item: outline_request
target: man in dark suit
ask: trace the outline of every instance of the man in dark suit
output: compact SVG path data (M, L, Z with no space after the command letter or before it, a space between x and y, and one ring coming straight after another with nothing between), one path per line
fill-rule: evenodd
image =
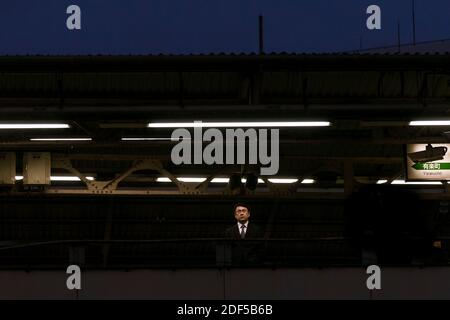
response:
M234 206L234 216L237 222L236 224L225 231L225 237L231 240L232 262L233 266L249 266L259 264L262 258L263 244L259 239L263 239L263 231L256 225L249 222L250 214L250 209L248 205L239 203Z

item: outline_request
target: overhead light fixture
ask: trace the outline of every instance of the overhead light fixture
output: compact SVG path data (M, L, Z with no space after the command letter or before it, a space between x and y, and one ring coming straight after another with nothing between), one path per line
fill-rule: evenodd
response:
M181 177L176 179L182 182L193 183L200 183L205 181L207 179L203 177Z
M213 178L211 181L211 183L227 183L229 182L229 178Z
M14 124L8 123L9 124L4 123L0 125L0 129L8 130L11 129L64 129L69 128L71 127L67 124L58 124L52 123L54 124L46 123L48 124L40 123L34 124L18 123Z
M229 178L213 178L211 181L211 183L227 183L229 182ZM242 178L241 181L242 183L246 183L247 179L246 178ZM263 183L265 182L261 179L258 179L258 183Z
M81 179L79 177L75 176L51 176L50 179L52 181L66 181L70 182L75 181L81 181ZM22 180L23 180L23 176L15 176L15 180L19 181ZM89 176L85 178L91 181L95 180L94 177Z
M409 124L411 126L450 126L450 120L428 120L424 121L410 121Z
M179 138L169 138L171 137L164 138L140 137L131 137L127 138L121 138L121 141L173 141L188 140L192 140L189 138L183 138L185 139Z
M324 121L286 122L202 122L193 122L171 123L149 123L148 126L150 128L196 128L233 128L252 127L250 128L261 127L323 127L330 126L332 123Z
M285 184L289 184L293 183L298 182L298 179L291 179L275 178L271 178L273 179L268 179L268 181L272 183Z
M404 180L393 180L391 183L391 184L396 185L442 185L442 182L436 181L420 181L414 182L416 181L407 182ZM379 180L378 179L377 184L382 184L387 183L387 180Z
M51 142L66 141L92 141L92 138L31 138L30 141L47 141Z
M177 177L176 179L179 181L189 183L200 183L205 181L207 179L203 177ZM171 182L171 180L167 177L158 177L156 181L157 182Z
M442 185L442 182L436 181L418 182L407 182L404 180L395 180L390 184L397 185Z
M247 179L246 178L242 178L241 181L242 183L246 183ZM265 183L264 180L263 180L259 178L258 181L258 183Z
M52 181L81 181L81 179L79 177L75 176L51 176L50 179ZM94 179L95 178L89 176L85 178L88 180L93 181Z
M177 177L177 181L192 183L200 183L206 181L207 177ZM288 179L284 178L271 178L267 179L272 183L277 184L288 184L298 182L298 179L292 178ZM212 178L211 183L230 183L230 178L222 177ZM246 184L248 178L241 178L239 174L235 176L231 176L236 180L232 183L238 184L242 183ZM156 182L169 183L172 181L167 177L157 177ZM303 179L301 183L304 184L310 184L315 183L315 180L311 179ZM264 180L258 178L256 183L264 184ZM240 183L237 177L238 175L240 178Z

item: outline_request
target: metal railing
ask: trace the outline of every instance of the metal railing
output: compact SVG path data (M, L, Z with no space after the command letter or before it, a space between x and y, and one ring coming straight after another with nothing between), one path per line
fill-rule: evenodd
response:
M26 242L4 241L0 243L0 269L19 268L26 266L31 269L50 268L69 263L79 264L89 268L180 268L221 267L315 267L360 266L365 264L363 256L364 248L352 238L344 237L317 237L313 238L293 238L233 240L222 238L151 239L104 240L98 239L81 239ZM383 261L387 264L411 265L416 256L420 257L424 255L420 246L426 239L419 237L409 237L398 240L410 244L412 250L404 250L403 256L401 251L394 262ZM423 258L423 264L448 264L448 258L443 248L439 257ZM449 242L450 238L440 238L441 243ZM381 251L377 253L382 256L385 252ZM425 255L435 253L427 251Z

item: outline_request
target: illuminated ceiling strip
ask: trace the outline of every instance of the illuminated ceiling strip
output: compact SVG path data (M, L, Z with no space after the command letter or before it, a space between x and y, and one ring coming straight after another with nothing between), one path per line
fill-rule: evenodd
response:
M81 181L80 178L79 178L75 176L52 176L50 180L53 181ZM94 179L93 177L89 177L89 176L85 178L88 180L93 181Z
M92 138L31 138L30 141L47 141L51 142L66 141L92 141Z
M208 128L231 128L235 127L239 128L246 127L266 127L264 128L271 127L324 127L332 125L330 122L320 121L312 121L310 122L195 122L173 123L149 123L148 126L150 128L193 128L197 127Z
M410 181L412 182L407 182L404 180L393 180L391 183L391 184L396 185L442 185L442 182L436 181L425 181L419 182ZM378 179L377 184L382 184L387 183L387 180L379 180Z
M273 179L268 179L268 181L272 183L285 184L289 184L293 183L298 182L298 179L287 179L271 178Z
M410 121L409 124L411 126L450 126L450 120L428 120L424 121Z
M188 140L192 140L189 138L183 138L185 139L179 138L163 138L139 137L131 137L127 138L121 138L122 141L173 141Z
M183 182L191 182L200 183L206 181L206 177L178 177L177 180ZM274 178L270 178L272 179L267 179L271 182L277 184L286 184L298 182L298 179L290 179ZM229 178L213 178L210 183L227 183L229 182ZM160 182L171 182L170 178L164 177L160 177L155 181ZM308 184L315 183L315 180L311 179L306 179L302 180L303 185L304 184ZM242 178L241 181L242 183L246 183L246 178ZM258 183L264 183L263 179L258 179Z
M206 179L207 178L199 177L178 177L177 180L183 182L193 182L200 183L205 181ZM160 177L155 181L160 182L171 182L171 180L169 178L165 177Z
M71 127L67 124L46 124L42 123L36 124L27 124L20 123L16 124L0 124L0 129L51 129L64 129L69 128Z
M211 180L211 183L227 183L229 182L229 178L215 178ZM242 178L241 181L242 183L246 183L247 179L246 178ZM263 183L265 182L261 179L258 179L258 183Z
M51 176L50 179L52 181L69 181L67 182L81 181L79 177L73 176ZM15 180L20 181L21 179L22 181L24 177L22 176L15 176ZM94 177L87 176L86 179L92 181L94 180Z

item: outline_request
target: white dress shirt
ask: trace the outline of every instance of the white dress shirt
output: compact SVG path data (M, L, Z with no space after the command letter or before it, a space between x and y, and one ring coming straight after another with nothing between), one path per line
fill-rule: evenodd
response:
M243 228L244 235L245 237L248 227L249 220L248 222L247 220L247 222L243 224L239 222L238 221L238 226L239 234L241 234L242 226L242 225L246 226Z

